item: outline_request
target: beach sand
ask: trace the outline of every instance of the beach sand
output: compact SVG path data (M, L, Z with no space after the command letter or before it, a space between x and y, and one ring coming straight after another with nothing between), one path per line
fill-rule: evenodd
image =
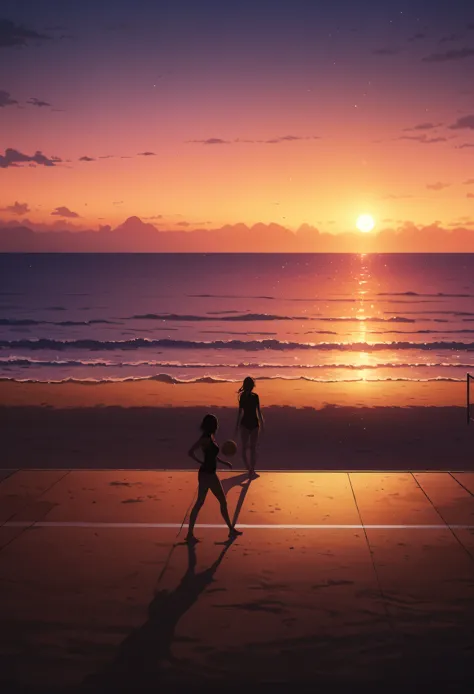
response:
M229 545L216 499L208 498L195 531L201 541L192 552L177 535L195 490L196 474L188 472L60 471L18 471L0 481L0 665L1 692L69 692L73 693L241 691L252 686L282 693L292 686L301 691L450 691L471 691L474 683L472 629L474 614L474 473L263 473L249 484L245 475L225 472L221 476L231 512L244 534Z
M452 382L374 382L324 384L307 381L269 381L257 384L267 425L259 445L258 469L323 470L358 469L465 470L474 469L474 425L466 425L465 384ZM193 469L194 464L187 456L187 450L198 436L199 423L206 412L214 412L220 420L218 442L235 437L236 384L168 384L156 381L135 381L101 384L78 384L0 383L0 414L3 432L1 468L74 468ZM233 461L236 469L243 469L239 454Z

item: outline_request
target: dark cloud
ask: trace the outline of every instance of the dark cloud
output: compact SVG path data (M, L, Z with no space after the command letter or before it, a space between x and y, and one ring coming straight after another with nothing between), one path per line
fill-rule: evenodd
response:
M6 212L10 214L14 214L20 216L25 214L31 211L27 203L23 203L15 202L14 204L3 208L0 208L0 212Z
M469 193L465 196L468 198L472 198L470 199L474 198L474 194L473 193Z
M57 163L62 161L59 157L53 157L49 158L43 155L41 151L37 151L33 156L26 155L16 150L9 148L5 149L5 155L0 155L0 168L5 168L18 166L18 164L29 162L31 163L49 167L53 166Z
M430 138L425 135L421 135L419 136L402 136L396 139L401 140L407 140L416 141L423 144L431 144L448 141L446 137L438 137Z
M412 42L426 38L426 34L422 33L416 33L416 34L409 38L408 41L411 42Z
M116 206L123 204L124 201L122 200L118 201L113 201L112 204Z
M188 227L190 226L189 222L183 221L177 223L177 226L184 227Z
M472 179L468 179L462 183L465 185L474 185L474 178Z
M426 188L430 190L439 191L446 188L450 186L451 185L447 183L437 182L433 184L427 184Z
M310 136L306 137L298 136L288 135L284 136L266 140L260 140L254 141L258 143L275 144L283 142L295 141L308 140L315 140L321 138L317 136Z
M453 34L442 37L439 41L439 43L443 43L457 41L462 39L461 35Z
M441 62L456 61L472 57L474 57L474 48L463 48L461 49L453 49L449 51L442 53L435 53L428 56L422 59L425 62Z
M207 138L209 139L201 140L192 140L187 142L198 143L208 145L230 144L230 141L228 141L218 138Z
M466 143L459 145L455 148L460 149L473 148L474 146L474 144L470 143Z
M94 161L95 161L95 158L90 157L86 155L81 157L80 156L79 161L89 162Z
M77 213L72 211L68 208L64 206L62 206L55 208L51 214L53 216L58 216L66 218L77 218L81 216Z
M453 130L456 129L470 129L474 130L474 115L471 114L457 119L457 121L449 127Z
M10 93L6 91L2 90L0 90L0 108L12 105L17 105L19 101L12 99Z
M137 157L138 156L156 156L156 153L150 151L146 151L144 152L138 153Z
M442 123L435 124L430 122L426 122L418 124L411 128L405 128L404 130L405 132L410 131L424 131L437 128L438 127L442 125Z
M8 47L23 46L27 45L31 41L38 41L51 40L50 36L36 32L21 25L17 25L12 21L5 19L0 19L0 48Z
M100 159L104 159L115 158L116 155L103 155L98 157Z
M306 140L315 140L322 139L318 136L301 136L287 135L269 139L261 140L251 140L238 138L232 141L223 140L219 138L210 138L206 140L193 140L188 142L198 143L210 145L217 144L233 144L231 142L243 144L277 144L285 142L301 141Z
M34 97L32 97L26 102L29 104L38 107L51 107L50 103L39 99Z
M381 47L383 48L376 49L371 52L375 55L384 56L389 56L396 55L400 53L400 49L387 47Z

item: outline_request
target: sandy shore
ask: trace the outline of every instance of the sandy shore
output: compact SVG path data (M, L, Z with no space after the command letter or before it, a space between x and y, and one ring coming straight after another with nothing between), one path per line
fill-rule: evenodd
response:
M227 691L315 692L471 692L474 680L472 652L474 475L470 473L263 473L250 483L242 474L223 473L221 477L231 514L244 533L229 545L217 502L211 496L204 505L196 529L200 544L184 546L177 534L196 485L194 473L111 471L19 471L0 480L0 688L2 692L84 694Z
M260 441L258 467L263 470L278 469L386 469L436 470L441 469L471 470L474 466L474 426L466 426L463 383L444 383L334 384L330 386L304 382L278 383L266 382L259 387L267 428ZM194 466L185 453L198 434L199 421L206 412L213 411L220 420L219 441L234 437L235 407L235 386L231 384L170 385L153 382L96 385L0 384L0 416L3 423L2 468L83 468L188 469ZM233 461L236 469L243 469L238 455Z

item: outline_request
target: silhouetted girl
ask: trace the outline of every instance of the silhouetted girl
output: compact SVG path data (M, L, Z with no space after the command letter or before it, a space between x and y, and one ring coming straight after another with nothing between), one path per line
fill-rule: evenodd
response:
M257 457L257 445L260 425L263 429L264 423L260 407L260 403L258 394L254 392L255 382L251 377L246 377L239 391L239 407L236 426L236 432L240 423L240 428L242 444L242 454L245 465L251 475L255 474L255 469ZM247 451L250 447L250 466L248 460Z
M226 498L219 479L216 473L218 462L232 468L231 463L219 458L219 448L214 437L218 427L218 420L213 414L206 414L200 426L202 433L200 438L191 448L188 453L191 458L200 464L198 475L199 484L197 500L190 514L189 527L186 540L193 542L198 542L194 535L194 527L199 512L204 503L208 490L211 490L219 502L221 513L229 529L229 537L242 534L232 524L229 516ZM204 460L200 460L195 453L199 448L203 452Z

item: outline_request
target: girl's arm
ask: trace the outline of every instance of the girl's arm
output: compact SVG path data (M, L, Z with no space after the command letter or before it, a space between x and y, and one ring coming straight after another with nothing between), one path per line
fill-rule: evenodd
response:
M196 441L190 449L189 448L188 454L194 461L201 465L203 461L198 458L195 453L197 449L203 449L203 441L201 437L197 442Z
M232 464L229 462L219 457L217 457L216 460L220 463L232 469Z
M264 427L264 421L260 406L260 402L258 394L257 396L257 414L262 430Z
M242 411L243 411L242 408L239 402L239 407L238 411L236 424L235 429L235 433L236 431L237 433L240 422Z

